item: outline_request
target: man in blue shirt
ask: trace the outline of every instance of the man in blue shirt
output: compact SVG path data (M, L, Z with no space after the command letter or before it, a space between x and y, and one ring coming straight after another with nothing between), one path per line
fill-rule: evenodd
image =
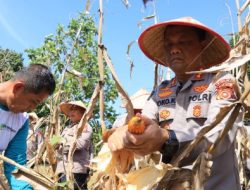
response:
M40 64L33 64L19 71L8 81L4 82L0 84L0 137L1 141L0 146L0 152L4 151L4 155L9 158L22 165L26 165L26 148L27 150L26 139L28 134L29 124L28 115L26 112L30 111L34 109L54 92L55 88L55 81L53 76L49 69L45 66ZM33 189L28 183L15 179L15 177L11 175L12 171L16 169L13 165L4 162L4 173L7 179L12 190L22 190Z

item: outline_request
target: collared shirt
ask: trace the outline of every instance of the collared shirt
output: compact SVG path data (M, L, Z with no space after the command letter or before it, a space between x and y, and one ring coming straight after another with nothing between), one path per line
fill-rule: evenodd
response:
M215 74L209 73L211 74L194 75L180 88L180 83L175 79L163 82L159 87L157 87L152 96L143 109L142 114L145 115L159 123L160 126L174 131L175 133L181 148L194 139L197 135L199 131L213 121L221 108L234 102L239 98L237 85L234 78L229 73ZM236 132L239 122L235 122L233 127L228 134L217 146L213 155L213 160L212 173L205 185L205 190L225 190L236 190L240 189L237 164L234 149L234 143ZM214 142L217 138L220 131L224 128L229 116L227 116L223 121L205 135L204 139L194 150L187 159L182 162L183 165L191 164L202 151L207 151L208 145ZM242 114L240 114L238 119L240 122Z
M76 141L76 149L73 156L73 168L72 172L75 173L87 173L88 170L86 166L89 165L91 146L92 128L89 124L86 124L86 127L79 138ZM74 135L78 128L78 124L75 125L67 126L63 131L61 135L64 139L65 140L62 144L58 151L58 161L56 171L56 173L66 173L65 168L65 164L69 163L68 162L68 155L71 144L72 143L74 139Z
M26 140L28 133L29 126L28 113L16 113L10 112L8 108L4 105L0 105L0 137L1 141L0 146L0 152L4 151L4 155L9 158L21 165L26 165L26 151L27 147L26 144ZM17 168L9 163L4 163L4 173L7 179L12 190L29 190L34 189L26 182L21 180L17 180L11 173Z

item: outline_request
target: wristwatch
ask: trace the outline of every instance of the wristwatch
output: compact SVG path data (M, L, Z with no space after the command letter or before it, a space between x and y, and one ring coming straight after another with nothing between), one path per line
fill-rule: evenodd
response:
M173 130L169 130L167 129L169 137L169 139L164 143L171 145L179 145L175 132Z
M160 151L163 156L162 160L165 164L166 163L170 162L173 156L179 149L179 143L175 133L173 130L169 130L167 129L169 137L169 138L162 146Z

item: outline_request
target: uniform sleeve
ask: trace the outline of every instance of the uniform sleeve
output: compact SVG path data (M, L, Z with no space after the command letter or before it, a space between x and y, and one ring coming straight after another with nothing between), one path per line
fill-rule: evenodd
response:
M85 148L87 151L90 147L91 141L92 132L92 128L88 125L88 130L82 133L82 135L77 139L76 144L76 149L81 149Z
M152 96L145 104L145 105L142 111L142 115L144 115L153 120L157 122L158 123L159 123L158 108L157 104L156 103L153 99Z
M215 120L216 115L220 112L220 109L226 106L230 105L235 102L239 99L239 90L233 77L229 77L232 75L226 75L226 76L219 80L215 84L215 93L212 97L210 107L209 105L208 116L209 116L205 124L205 126L211 123ZM235 139L238 127L242 125L243 115L242 110L240 110L239 114L235 122L234 123L232 128L225 137L224 137L215 150L214 156L218 155L225 152L225 151L231 147ZM207 139L210 143L214 143L222 130L225 128L226 124L229 119L233 109L232 109L222 121L214 128L205 135L206 141Z
M10 142L6 150L5 151L5 156L11 159L21 165L25 165L26 163L26 152L27 148L26 141L27 135L28 135L29 121L27 120L22 127L17 133L13 139ZM7 179L12 190L31 190L34 188L24 181L18 180L13 176L11 174L16 168L16 167L10 164L6 163L4 163L4 173Z
M76 150L83 149L83 148L87 150L90 148L92 133L92 128L88 125L90 124L86 124L89 126L87 126L87 130L83 132L81 136L76 140ZM66 141L63 148L63 152L64 154L68 153L69 149L73 139L73 136L66 136Z
M203 126L201 126L199 130L194 128L190 133L193 137L191 138L194 139L200 130L205 127L212 123L215 119L217 114L219 113L221 108L228 106L235 102L239 99L239 90L235 80L230 74L226 74L215 82L213 85L213 91L207 114L207 119ZM192 155L195 157L199 155L203 151L207 151L209 145L215 142L218 137L220 133L225 127L228 120L231 114L232 109L227 115L218 125L208 132L198 146L195 147ZM216 157L222 154L226 151L233 146L233 143L235 139L237 128L241 125L242 117L242 113L241 110L232 128L224 138L220 142L216 147L213 153L213 157ZM183 142L180 134L176 133L177 138L181 146L182 146L189 142Z

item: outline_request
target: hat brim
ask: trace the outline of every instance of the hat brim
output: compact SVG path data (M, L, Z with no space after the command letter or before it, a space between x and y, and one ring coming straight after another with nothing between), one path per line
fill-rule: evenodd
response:
M66 115L69 116L69 114L71 110L72 106L77 106L84 109L85 110L86 110L86 106L82 103L80 103L76 101L71 101L73 102L64 102L59 105L60 110Z
M149 58L155 62L168 67L167 59L165 51L164 42L164 34L166 27L171 25L182 26L186 26L195 27L204 30L206 33L206 40L211 42L204 52L201 54L203 63L205 67L209 67L217 65L223 62L228 59L230 52L230 46L219 34L202 24L198 22L190 22L178 20L178 21L174 20L172 21L159 23L152 26L145 30L140 36L138 40L139 46L145 55Z

